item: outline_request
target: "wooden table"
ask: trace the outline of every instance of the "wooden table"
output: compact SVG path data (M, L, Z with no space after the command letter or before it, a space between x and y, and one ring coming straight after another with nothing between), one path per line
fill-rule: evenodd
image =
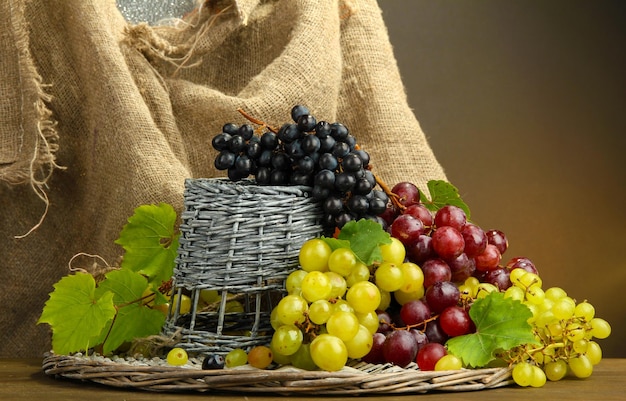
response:
M0 359L0 400L6 401L19 400L44 400L49 401L84 400L93 401L108 400L149 401L202 399L232 401L243 400L263 401L292 400L306 398L282 396L241 394L179 393L158 393L139 390L120 389L84 382L53 378L44 374L41 369L41 359ZM626 359L606 359L596 366L591 377L583 380L568 379L557 382L549 382L542 388L537 389L512 386L497 389L458 393L433 393L416 395L360 397L368 401L384 400L388 401L412 399L417 396L421 400L453 400L457 401L472 400L488 401L493 400L501 401L532 400L600 400L604 401L619 400L626 400ZM323 397L324 401L344 400L347 398Z

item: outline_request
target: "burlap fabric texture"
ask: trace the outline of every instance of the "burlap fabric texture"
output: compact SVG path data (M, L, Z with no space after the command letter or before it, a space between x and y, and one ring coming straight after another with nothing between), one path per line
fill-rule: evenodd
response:
M410 180L423 187L428 179L446 179L407 101L381 13L375 0L342 1L332 0L236 0L207 1L177 26L128 25L112 0L7 0L0 2L0 289L3 311L0 315L0 356L40 356L50 348L48 326L35 324L54 283L67 273L71 257L82 252L97 255L114 265L123 251L113 243L134 208L145 203L168 202L181 210L185 177L216 177L210 140L225 122L246 122L236 110L241 108L264 121L278 125L288 121L291 106L306 103L317 117L346 124L372 158L375 172L388 183ZM86 258L82 267L87 267L96 259Z

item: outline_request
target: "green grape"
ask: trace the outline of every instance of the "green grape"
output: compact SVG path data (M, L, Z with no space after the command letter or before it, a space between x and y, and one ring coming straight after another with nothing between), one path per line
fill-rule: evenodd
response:
M408 302L414 300L418 300L424 297L425 291L424 286L422 288L416 291L408 293L400 290L393 292L394 299L399 303L397 304L403 305ZM378 308L381 309L383 308Z
M551 310L550 310L539 313L538 315L534 322L536 326L542 328L542 327L546 327L548 324L553 323L556 319L553 314Z
M227 353L225 357L225 366L229 368L245 365L247 362L248 356L245 350L239 348L235 348Z
M287 365L291 364L291 361L292 355L283 355L277 352L276 351L273 346L271 342L270 343L270 349L272 350L273 362L280 365Z
M552 311L553 305L554 305L554 301L544 297L543 301L538 306L539 313L540 312Z
M591 328L590 332L593 337L600 339L605 339L610 335L611 331L611 327L609 323L605 320L601 318L594 317L589 321Z
M388 291L384 291L379 289L381 296L381 301L377 309L382 310L386 310L390 307L391 301L391 295Z
M568 324L565 328L566 337L572 342L576 342L584 339L585 335L585 331L583 326L577 322L573 322Z
M341 339L330 334L320 334L311 342L310 351L311 356L315 364L321 369L327 371L338 371L344 367L348 359L348 354L347 349L344 343Z
M270 315L270 323L273 329L275 330L279 327L283 325L283 324L278 318L277 308L276 307L272 309Z
M576 305L574 313L574 316L581 318L588 322L592 320L594 318L595 314L595 310L594 306L589 303L585 301Z
M531 387L539 388L544 386L547 378L545 372L539 367L535 365L531 365L532 373L530 384Z
M437 371L454 370L458 370L462 368L462 363L461 359L454 355L450 354L447 354L443 356L436 362L434 370Z
M309 318L313 323L318 325L325 324L330 316L333 312L333 305L329 301L325 300L318 300L309 305L309 309L308 314Z
M391 237L391 243L381 245L380 250L382 255L383 261L399 265L403 263L405 259L406 255L406 250L404 246L400 240L394 237Z
M587 378L592 374L593 370L593 366L589 358L585 355L580 355L577 357L569 359L568 363L570 370L576 377L581 378Z
M321 299L329 299L332 289L332 285L329 277L325 273L318 271L310 271L303 279L301 285L302 285L301 289L302 295L308 302L314 302Z
M517 268L510 271L510 280L513 285L519 286L520 282L519 281L520 277L528 273L526 270L521 269Z
M514 367L512 371L512 377L516 384L520 386L525 387L529 386L533 380L534 372L531 364L527 362L518 362Z
M377 314L375 310L364 313L355 313L360 324L364 326L369 330L372 335L378 330L379 326L379 319Z
M588 341L585 353L592 365L597 365L602 359L602 351L600 346L597 342L593 341Z
M527 301L535 305L541 305L543 302L545 298L545 294L543 290L539 287L537 286L531 286L526 290L525 297Z
M225 313L240 313L244 312L244 308L243 304L239 301L235 300L231 300L226 302L224 310Z
M291 357L291 363L294 367L305 370L310 371L317 370L317 366L313 360L311 356L310 349L310 344L303 344Z
M368 281L362 281L349 288L346 295L346 300L353 308L356 312L363 313L376 310L380 304L381 296L379 289L376 285Z
M563 334L563 326L558 322L554 322L547 325L546 328L547 331L550 336L556 339L561 338L562 338Z
M200 291L200 299L206 304L211 304L217 302L221 300L221 295L217 292L219 291L215 290L204 289Z
M582 354L586 353L588 347L589 341L583 338L573 342L572 345L573 350L577 353Z
M332 289L329 299L337 298L341 298L345 295L347 288L347 283L345 278L337 273L330 271L324 273L330 280Z
M526 290L531 287L537 287L542 288L542 281L540 277L536 274L528 272L526 272L516 276L515 281L512 280L513 284L522 288ZM512 274L516 270L521 270L519 269L513 269Z
M515 286L511 286L505 290L504 295L505 298L509 298L520 301L520 302L524 300L525 294L524 290L519 287Z
M191 298L187 295L183 294L177 294L173 297L172 304L172 311L178 310L178 314L182 315L190 313L191 309L192 302ZM180 310L179 307L179 302L180 304Z
M544 366L544 370L548 380L553 381L558 381L562 379L567 374L568 368L567 364L563 359L559 359L548 363Z
M575 307L572 303L567 300L567 297L563 297L555 302L552 308L552 311L555 317L560 320L566 320L572 317L574 313Z
M352 270L357 264L357 260L356 256L351 249L347 248L336 248L330 255L328 262L328 266L329 270L339 274L344 277L346 277L350 274Z
M476 296L477 300L485 297L490 293L494 292L498 292L500 290L495 285L488 283L480 283L477 287Z
M357 334L360 325L358 319L354 313L342 311L336 311L331 315L326 323L326 328L329 334L335 336L343 341L347 341L353 338Z
M308 304L306 300L300 296L291 294L282 298L276 306L276 317L281 323L286 325L305 322L305 314L308 309Z
M353 338L344 342L347 350L348 356L350 358L356 359L361 358L368 354L372 348L373 344L373 338L372 334L369 329L362 325L359 325L357 333L353 337Z
M285 288L288 294L300 295L302 286L302 281L307 274L307 272L303 270L299 269L294 271L289 274L285 280Z
M282 355L291 355L296 352L303 342L303 335L301 330L294 325L284 325L275 330L270 345L272 349L275 352Z
M546 290L545 291L545 295L547 299L549 299L554 302L558 301L558 300L567 296L567 294L562 288L556 287L551 287Z
M184 349L179 347L175 347L170 350L167 355L166 360L169 365L176 366L181 366L186 364L188 360L188 354Z
M404 280L404 284L398 289L404 292L409 293L417 291L423 288L424 279L424 275L422 270L417 264L409 262L405 262L400 265L400 268L403 274Z
M346 282L348 287L352 286L358 282L363 281L368 281L370 277L371 273L369 269L364 263L358 262L353 268L349 275L346 278Z
M376 285L382 290L386 291L391 292L398 290L404 283L404 279L402 271L396 264L388 262L383 262L378 267L375 272L375 281Z
M314 238L305 242L300 249L299 254L299 263L302 269L307 272L314 271L328 271L328 260L332 251L331 247L323 240L318 238Z
M342 311L351 313L355 313L355 311L353 307L345 300L340 299L336 301L333 305L333 312L340 311Z

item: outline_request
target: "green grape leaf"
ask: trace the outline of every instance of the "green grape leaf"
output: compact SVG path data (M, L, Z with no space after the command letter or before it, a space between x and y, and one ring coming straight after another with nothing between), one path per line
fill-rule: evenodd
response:
M470 218L470 211L468 205L462 200L456 187L450 183L442 180L432 180L426 183L431 196L430 200L424 192L420 190L420 200L424 205L428 209L435 212L445 205L452 205L461 208L465 213L468 219Z
M165 320L164 314L147 306L142 302L142 298L149 287L147 279L139 273L126 269L110 271L97 288L96 293L100 292L105 293L109 292L113 294L113 301L118 310L116 317L110 323L99 339L98 343L103 343L103 354L107 354L116 349L125 342L138 338L154 335L159 333Z
M502 350L508 350L522 344L537 344L530 325L527 321L532 315L530 309L519 301L504 297L504 292L492 292L485 297L474 302L470 309L469 314L476 327L476 333L450 338L446 343L449 352L460 358L466 366L475 367L483 367L496 358L494 352Z
M346 240L350 242L350 247L355 254L362 262L368 266L372 265L375 261L382 261L382 254L380 250L380 245L391 243L390 235L385 231L379 223L366 219L361 219L357 221L350 221L343 226L337 238L340 240Z
M143 205L136 208L133 215L128 220L115 243L122 246L126 250L120 267L147 275L150 281L158 283L169 280L173 274L174 263L178 247L179 234L175 232L176 213L172 206L168 204L162 203L158 205Z
M350 241L346 240L341 240L336 238L328 237L322 237L321 239L327 243L331 248L333 251L340 248L350 248Z
M114 294L106 291L100 291L96 294L96 284L92 275L85 273L78 273L64 277L54 285L54 289L44 307L38 323L48 323L52 329L52 347L54 352L58 354L68 354L80 351L84 351L97 344L97 338L105 326L114 318L116 311L113 301Z

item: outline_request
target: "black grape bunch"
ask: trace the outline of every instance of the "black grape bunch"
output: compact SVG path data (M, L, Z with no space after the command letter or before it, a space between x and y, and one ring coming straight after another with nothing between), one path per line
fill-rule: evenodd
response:
M305 105L295 105L291 111L292 122L285 123L278 130L239 111L249 120L258 127L248 124L239 125L229 122L222 127L222 132L213 137L212 146L219 152L214 161L217 170L227 171L229 180L238 181L253 177L256 184L279 186L292 185L308 187L312 197L321 203L324 213L324 225L330 234L350 221L365 218L385 224L379 216L386 209L389 198L385 191L377 188L377 180L371 170L369 154L358 146L356 139L344 124L337 122L318 121Z

